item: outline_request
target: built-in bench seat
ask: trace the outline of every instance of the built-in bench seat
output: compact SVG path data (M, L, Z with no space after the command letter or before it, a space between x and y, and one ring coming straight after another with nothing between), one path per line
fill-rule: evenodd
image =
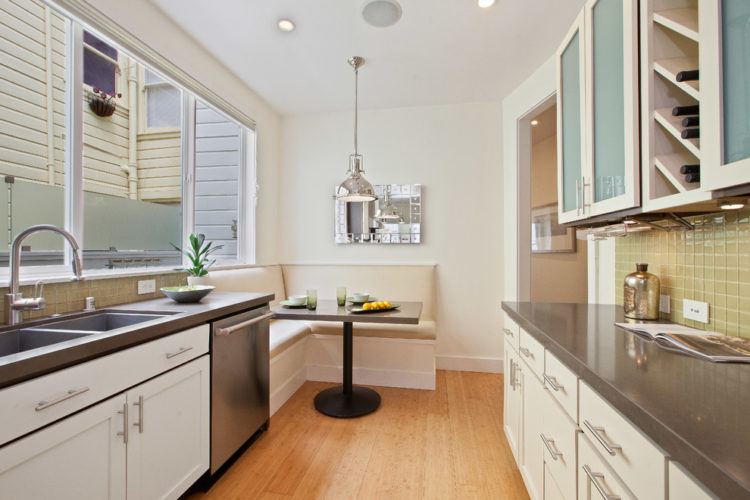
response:
M363 384L434 389L435 379L434 343L436 338L436 325L433 315L434 293L434 266L413 265L403 266L375 265L275 265L215 271L211 272L207 281L221 291L264 292L272 291L275 295L274 305L289 295L304 294L307 289L316 289L320 300L334 300L337 286L347 286L349 291L368 291L377 297L394 301L420 301L424 304L419 325L376 324L356 323L353 334L360 339L354 346L354 382ZM306 380L337 381L341 379L342 348L341 344L342 324L337 322L282 320L272 320L270 325L271 387L272 413Z

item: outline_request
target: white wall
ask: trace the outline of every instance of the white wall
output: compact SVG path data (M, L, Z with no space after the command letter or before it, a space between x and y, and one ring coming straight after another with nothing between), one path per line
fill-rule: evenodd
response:
M503 276L502 240L503 236L500 105L483 103L364 111L360 113L360 146L368 179L375 184L390 183L423 183L423 244L397 246L335 245L333 234L333 189L344 177L352 144L352 113L329 113L284 117L282 124L282 160L279 240L280 262L285 263L437 263L437 350L439 367L486 369L499 369L501 353L500 316Z
M130 0L125 3L114 0L89 0L90 4L100 10L125 29L198 80L221 95L257 122L257 181L260 188L257 214L256 261L260 264L277 264L278 186L280 118L278 114L260 97L148 0Z

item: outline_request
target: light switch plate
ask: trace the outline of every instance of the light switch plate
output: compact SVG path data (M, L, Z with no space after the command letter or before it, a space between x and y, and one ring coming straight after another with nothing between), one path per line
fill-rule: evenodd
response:
M709 303L697 301L687 299L683 299L683 315L685 319L694 320L703 323L709 323Z
M662 294L661 296L660 294L660 303L659 308L660 312L667 314L671 313L670 301L670 297L671 296Z
M152 279L150 280L138 280L138 289L137 294L148 294L156 292L155 281L156 280Z

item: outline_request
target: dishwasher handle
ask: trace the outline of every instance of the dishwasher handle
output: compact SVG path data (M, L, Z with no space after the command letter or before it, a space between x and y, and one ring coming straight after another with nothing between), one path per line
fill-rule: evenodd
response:
M254 325L263 321L269 319L273 318L275 314L273 312L269 312L260 316L225 327L220 328L216 328L215 333L218 336L229 336L234 332L241 329Z

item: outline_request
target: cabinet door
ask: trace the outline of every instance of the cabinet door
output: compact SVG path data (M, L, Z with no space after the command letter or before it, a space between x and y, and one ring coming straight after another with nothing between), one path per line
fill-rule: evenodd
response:
M638 13L636 0L589 0L585 8L586 60L586 109L585 132L589 172L584 171L583 207L589 209L588 215L598 215L635 207L640 204L640 174L638 104Z
M700 55L701 157L701 188L712 190L750 183L750 121L746 118L750 112L750 87L747 82L750 75L750 51L747 46L750 35L750 2L745 0L699 1L700 37Z
M209 356L204 356L128 391L127 396L131 416L130 438L127 451L127 486L128 498L137 499L177 498L201 476L209 467Z
M522 430L522 453L521 469L525 477L530 497L541 499L544 488L544 445L542 439L544 429L543 425L545 398L549 398L540 380L524 365L523 401Z
M504 388L504 427L505 433L512 451L518 463L520 462L519 441L522 404L521 398L520 373L518 369L518 358L510 344L506 341L505 345Z
M558 200L558 220L563 223L585 218L583 185L584 181L584 167L586 163L586 150L584 141L585 105L584 89L585 83L585 48L584 16L582 11L565 37L557 52L557 116Z
M126 399L123 394L105 401L26 437L0 448L0 497L12 499L32 498L39 499L53 497L57 500L104 499L124 499L126 492L126 446L123 431L126 424L124 413L126 409Z

